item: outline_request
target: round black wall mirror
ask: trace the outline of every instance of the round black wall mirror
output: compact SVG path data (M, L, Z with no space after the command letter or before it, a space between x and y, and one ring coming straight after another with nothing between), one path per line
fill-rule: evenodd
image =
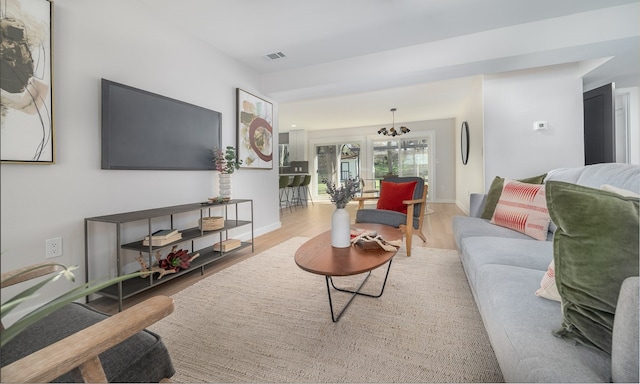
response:
M465 166L467 164L469 155L469 131L468 124L465 120L462 124L461 129L461 152L462 162Z

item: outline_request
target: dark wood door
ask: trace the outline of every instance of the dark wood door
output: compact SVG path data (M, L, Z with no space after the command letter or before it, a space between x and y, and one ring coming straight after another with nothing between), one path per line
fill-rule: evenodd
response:
M608 163L616 161L615 143L615 118L614 95L614 84L612 83L583 93L584 127L584 141L585 165L600 163Z

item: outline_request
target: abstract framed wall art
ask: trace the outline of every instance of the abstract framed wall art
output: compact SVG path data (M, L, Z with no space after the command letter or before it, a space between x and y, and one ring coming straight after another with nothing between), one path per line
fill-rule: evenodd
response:
M260 169L273 169L273 104L238 88L236 89L237 109L237 147L238 159L243 161L241 168Z
M0 5L0 31L1 35L0 46L1 65L0 76L0 155L2 163L55 164L55 141L53 117L53 48L52 44L53 2L48 0L1 0Z

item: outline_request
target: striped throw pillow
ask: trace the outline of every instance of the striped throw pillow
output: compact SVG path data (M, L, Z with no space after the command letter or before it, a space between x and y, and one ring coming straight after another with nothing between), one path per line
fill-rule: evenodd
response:
M545 190L545 184L530 184L524 183L514 180L505 180L502 192L491 221L491 223L511 229L520 232L538 240L546 240L550 219L546 203Z

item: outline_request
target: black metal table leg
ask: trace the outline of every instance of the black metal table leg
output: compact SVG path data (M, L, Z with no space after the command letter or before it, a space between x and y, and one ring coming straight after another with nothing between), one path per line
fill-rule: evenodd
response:
M350 290L342 288L336 287L331 276L325 276L327 288L330 309L331 313L332 321L337 322L355 297L357 295L365 296L374 298L378 298L382 296L386 283L390 269L391 263L393 259L390 259L388 263L387 269L383 283L379 294L374 295L360 292L360 290L371 275L371 271L369 271L356 290ZM334 312L331 294L331 287L336 290L342 292L351 293L352 295L336 316L335 312Z

